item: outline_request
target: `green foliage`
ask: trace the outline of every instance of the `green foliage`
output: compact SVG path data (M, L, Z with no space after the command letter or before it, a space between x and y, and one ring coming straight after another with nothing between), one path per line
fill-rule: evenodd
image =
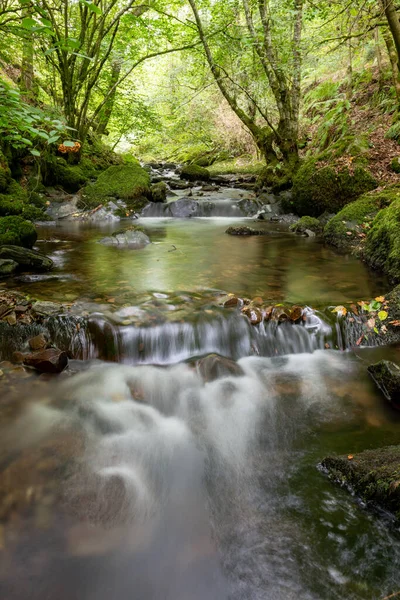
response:
M208 167L211 176L227 174L248 174L259 175L265 167L265 163L255 159L252 155L244 155L236 158L227 160L214 162L213 164Z
M136 201L142 200L150 197L150 175L138 164L130 164L111 166L99 176L95 183L87 185L82 192L82 198L78 206L85 208L93 208L112 199L120 199L127 202L128 207L132 207L136 206Z
M65 134L66 128L61 120L49 117L43 110L24 101L21 96L19 91L15 89L0 79L0 133L3 143L17 150L27 150L35 156L40 156L40 150L44 147L60 141Z
M391 139L396 141L400 144L400 120L396 120L392 125L387 132L385 136L387 139Z
M210 174L209 170L205 168L195 164L190 164L192 165L187 165L182 168L181 177L190 181L208 181L210 178Z
M0 246L5 245L13 245L31 248L37 240L37 234L35 228L30 222L19 216L7 216L5 217L0 217Z
M400 174L400 157L394 157L391 162L391 169L396 173Z
M73 193L79 190L88 180L92 171L87 169L86 161L82 165L70 165L64 158L52 156L51 155L46 157L43 167L43 181L45 185L55 186L56 185L60 185L65 191Z
M400 228L400 196L386 208L379 212L374 221L372 227L367 236L364 254L367 261L372 267L382 270L394 281L400 281L400 238L399 234Z
M320 107L320 102L324 103L329 100L335 99L337 97L340 83L331 81L332 80L326 80L317 85L311 89L305 94L304 99L304 103L306 111L311 111L316 108L318 109L322 107Z
M362 194L377 187L377 183L370 173L359 165L351 169L347 168L336 170L330 166L320 165L316 158L304 160L293 180L293 203L295 212L301 216L305 215L318 216L325 212L336 212Z

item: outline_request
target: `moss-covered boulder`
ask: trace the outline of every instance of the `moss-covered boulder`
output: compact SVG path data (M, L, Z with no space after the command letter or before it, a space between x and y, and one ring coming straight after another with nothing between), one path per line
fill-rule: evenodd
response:
M47 218L44 212L45 202L43 198L38 194L32 191L29 195L16 181L11 180L6 190L6 193L0 194L0 217L5 216L20 215L26 220L34 221L39 220L46 220Z
M159 182L154 184L151 186L151 197L152 201L158 203L162 203L166 201L167 193L167 185L163 182Z
M351 168L334 168L319 162L314 158L303 162L293 179L293 207L296 213L302 216L308 215L317 217L326 211L331 212L337 212L361 195L377 187L378 183L368 171L361 166L355 166Z
M4 245L22 246L30 249L36 241L37 237L36 231L32 223L19 216L8 216L4 217L0 217L0 247ZM6 259L10 257L2 257Z
M82 190L80 202L78 204L79 208L94 208L100 204L104 204L113 199L120 199L126 202L129 210L141 210L151 197L150 186L150 176L139 164L133 163L132 164L116 165L110 167L100 175L95 183L89 184Z
M66 192L73 193L77 192L88 180L90 178L90 174L84 170L83 165L79 164L70 164L63 157L48 156L43 165L43 183L48 186L61 186Z
M322 233L323 227L321 223L317 218L308 216L303 216L299 221L295 223L290 226L290 230L296 233L301 234L305 234L307 230L311 231L317 235Z
M257 177L256 186L258 190L266 189L274 193L282 192L291 188L293 184L293 176L291 172L279 163L280 164L274 166L270 165L263 168Z
M326 457L321 464L328 472L331 479L352 490L366 502L370 505L380 507L393 513L399 521L400 517L400 446L390 446L374 450L367 450L358 454L343 456Z
M373 192L363 195L355 201L345 206L339 213L329 220L324 229L324 237L326 242L344 251L350 251L355 249L365 237L365 235L378 212L389 205L394 200L400 197L400 187L391 187L377 192Z
M364 249L364 257L368 264L374 268L381 270L388 275L391 280L396 281L400 281L400 197L395 200L386 208L380 211L374 220L371 228L368 233Z
M210 178L210 173L207 169L196 164L190 164L192 165L187 165L183 167L180 175L181 179L185 179L191 181L208 181Z

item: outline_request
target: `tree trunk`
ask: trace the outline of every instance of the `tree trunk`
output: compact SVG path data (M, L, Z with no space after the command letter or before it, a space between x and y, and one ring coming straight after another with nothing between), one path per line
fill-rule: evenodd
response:
M396 10L393 0L380 0L381 7L382 7L385 13L394 42L397 55L397 59L398 65L400 62L400 25L399 16Z
M116 85L119 80L122 67L122 58L117 58L112 63L112 67L110 79L107 91L105 95L108 98L104 106L98 116L98 122L97 133L101 135L107 135L107 128L114 106L117 89Z
M33 66L34 56L33 33L26 31L23 39L22 54L21 73L20 88L23 93L28 94L32 93L34 82L34 70ZM22 13L22 18L32 17L32 9L30 8L23 8ZM20 4L24 7L24 5L21 1Z
M377 61L379 77L379 86L382 87L383 81L383 75L382 56L379 37L379 29L377 26L374 31L374 35L375 49Z
M382 32L383 36L387 49L391 65L393 83L395 90L397 101L400 105L400 72L398 66L398 60L396 51L392 36L387 28L383 28Z

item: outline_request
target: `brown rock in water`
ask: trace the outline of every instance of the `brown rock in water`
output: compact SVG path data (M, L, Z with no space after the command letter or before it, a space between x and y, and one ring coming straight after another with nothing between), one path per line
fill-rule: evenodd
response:
M210 382L225 376L240 376L244 374L243 369L234 361L228 358L215 354L211 354L198 361L197 366L197 370L205 382Z
M290 319L290 313L288 309L284 307L277 306L273 309L271 317L273 320L281 322L286 321Z
M269 307L264 307L261 309L262 311L264 321L266 321L270 319L272 315L273 309L275 307L271 306L267 306Z
M371 365L367 368L370 375L387 400L389 401L394 408L400 410L400 368L396 363L389 361L383 360L375 364Z
M229 298L224 302L223 306L226 307L232 307L240 305L244 304L243 303L243 301L235 296Z
M24 357L24 365L30 366L43 373L60 373L68 366L68 358L65 352L54 348L50 348L46 350L41 350L32 353Z
M302 307L296 305L292 307L290 313L290 317L292 321L297 321L301 319L303 311Z
M31 349L31 350L36 351L45 348L47 344L47 340L43 333L38 335L30 339L28 343Z
M247 316L250 320L251 324L254 325L258 324L262 321L263 317L261 310L255 307L249 306L246 307L242 309L242 313Z

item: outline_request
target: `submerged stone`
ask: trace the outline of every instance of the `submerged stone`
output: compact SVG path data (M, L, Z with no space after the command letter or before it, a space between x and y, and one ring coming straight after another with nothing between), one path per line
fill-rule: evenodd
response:
M245 236L265 235L268 233L265 231L261 230L257 230L247 226L231 226L224 232L228 234L228 235Z
M395 408L400 409L400 367L391 361L382 360L378 363L369 366L367 370L375 382L386 398Z
M50 270L53 266L53 261L48 257L36 251L18 246L6 245L0 247L0 259L6 259L14 261L20 266L41 270Z
M367 450L354 455L326 457L321 464L328 472L330 479L352 490L366 502L370 505L380 507L393 513L400 520L400 446L390 446L372 450Z
M235 361L217 354L210 354L197 362L197 370L205 382L213 381L222 377L231 376L240 376L244 375L244 371Z
M124 232L117 232L110 236L102 239L99 243L103 245L110 246L114 246L120 248L142 248L147 245L151 243L149 238L143 231L139 230L128 230Z

